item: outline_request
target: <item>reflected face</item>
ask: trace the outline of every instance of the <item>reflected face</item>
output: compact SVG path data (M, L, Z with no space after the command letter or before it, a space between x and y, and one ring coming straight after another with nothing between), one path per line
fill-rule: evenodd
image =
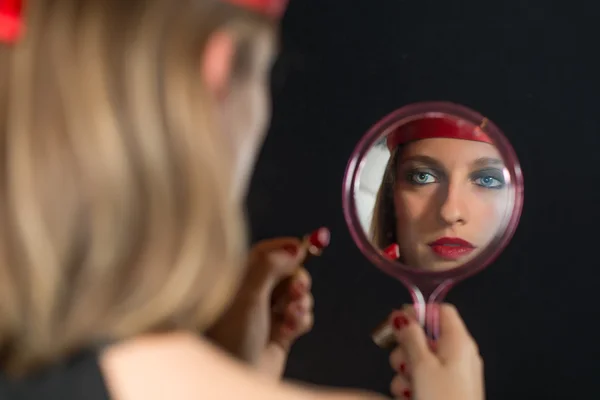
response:
M416 141L403 146L398 160L394 193L394 204L397 221L397 236L402 257L405 263L416 268L439 271L457 267L474 258L491 242L504 219L507 208L508 192L504 176L505 167L497 149L489 143L456 139L435 138Z

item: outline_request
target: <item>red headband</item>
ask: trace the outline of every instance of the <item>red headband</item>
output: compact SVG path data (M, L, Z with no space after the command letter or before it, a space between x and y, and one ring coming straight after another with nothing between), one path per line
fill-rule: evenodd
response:
M467 140L483 142L493 144L493 141L485 134L481 128L463 120L447 117L425 117L410 122L401 126L387 137L387 146L390 151L403 144L414 141L431 138L447 138Z
M21 17L23 5L23 0L0 0L0 42L8 43L12 43L18 40L22 32L22 17Z
M256 12L266 15L274 19L279 19L283 14L287 6L288 0L224 0L224 1L234 5L249 9Z
M23 6L24 0L0 0L0 43L13 43L20 39L23 29ZM276 19L280 18L283 14L287 5L287 0L223 0L229 3L252 10L253 11L267 15L269 17Z

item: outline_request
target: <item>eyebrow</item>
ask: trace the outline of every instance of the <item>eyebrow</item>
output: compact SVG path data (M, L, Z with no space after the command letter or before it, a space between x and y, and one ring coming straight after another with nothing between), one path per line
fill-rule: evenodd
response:
M443 164L435 158L423 155L417 155L411 156L405 158L400 161L399 166L409 162L420 162L436 168L443 170L445 169ZM504 167L504 163L501 159L492 157L480 157L471 163L472 167L477 168L487 167L494 166Z
M399 165L402 165L409 162L419 162L432 166L434 166L440 169L444 169L444 166L436 159L428 156L422 155L416 155L414 156L410 156L405 158L401 160L400 161Z
M491 157L481 157L472 162L472 166L476 167L497 166L504 166L504 162L500 159Z

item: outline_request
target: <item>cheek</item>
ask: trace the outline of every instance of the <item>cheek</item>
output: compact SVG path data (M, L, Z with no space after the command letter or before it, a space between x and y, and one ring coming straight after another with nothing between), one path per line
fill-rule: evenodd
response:
M267 88L262 84L258 84L253 87L248 96L248 100L246 103L249 111L246 135L247 133L248 137L254 147L260 147L266 134L270 117L270 103L268 100L268 95Z
M414 230L419 225L419 221L423 221L424 217L427 213L427 205L429 202L432 195L431 190L422 189L419 191L408 191L400 189L396 191L395 198L395 208L398 230L407 233Z
M432 189L427 188L423 188L417 191L409 191L400 189L396 191L395 200L396 213L399 219L401 218L408 222L420 219L427 212L427 208L434 194Z
M263 124L263 129L265 129L268 122L269 122L271 115L271 104L270 91L268 83L263 81L257 88L256 93L257 113L260 117Z
M233 116L234 120L237 120L236 127L236 139L238 150L246 156L256 154L265 136L270 115L269 104L266 91L261 85L253 84L246 87L239 100L237 109Z
M236 160L234 169L235 179L241 191L245 192L250 180L259 151L264 139L269 118L268 100L266 88L255 81L243 86L229 100L224 123L228 127L231 137Z
M471 209L476 221L475 225L485 238L490 238L494 236L505 218L507 207L507 202L505 197L500 194L496 194L487 198L481 198L471 204Z

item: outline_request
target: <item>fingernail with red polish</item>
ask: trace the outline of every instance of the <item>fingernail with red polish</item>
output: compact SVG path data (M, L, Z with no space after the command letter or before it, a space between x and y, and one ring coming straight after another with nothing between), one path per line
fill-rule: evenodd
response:
M397 260L400 256L399 248L398 244L392 244L383 251L384 255L387 257L392 260Z
M410 390L409 389L405 389L403 392L403 396L408 399L410 399L412 394Z
M402 329L403 328L409 324L409 321L407 317L402 314L400 314L396 316L393 321L394 327L398 330Z
M304 283L300 282L295 282L292 287L293 290L296 295L300 295L304 293L306 291L306 287Z
M330 242L330 233L329 229L323 227L316 230L310 235L309 239L309 243L319 249L322 249L328 246Z
M293 256L295 256L298 252L298 246L292 244L288 244L283 246L283 250L284 250Z
M406 373L406 365L407 364L403 363L401 364L400 364L399 368L399 372L404 373L402 374Z

